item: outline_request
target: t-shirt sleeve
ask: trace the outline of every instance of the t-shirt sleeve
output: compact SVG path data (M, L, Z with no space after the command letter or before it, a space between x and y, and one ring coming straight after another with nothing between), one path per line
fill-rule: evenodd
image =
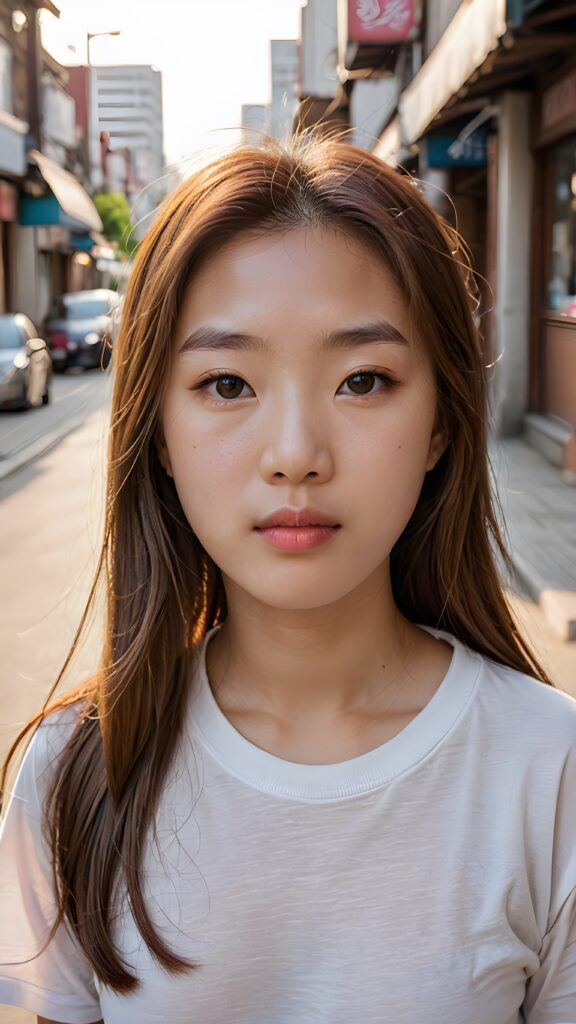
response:
M576 1024L576 736L574 745L567 756L557 800L553 848L550 911L547 928L539 954L539 966L527 983L523 1011L526 1024Z
M42 830L42 806L55 753L71 730L70 709L48 717L32 738L19 770L0 829L0 1003L21 1007L43 1017L68 1024L89 1024L102 1019L95 977L68 924L62 923L46 949L40 953L57 915L57 903L53 879L50 852Z
M524 1006L524 1020L529 1024L576 1024L576 889L574 889L564 905L552 929L546 934L540 953L540 965L537 971L528 981Z

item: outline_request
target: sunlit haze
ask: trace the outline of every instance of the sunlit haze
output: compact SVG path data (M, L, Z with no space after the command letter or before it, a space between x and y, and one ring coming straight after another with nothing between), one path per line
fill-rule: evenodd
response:
M170 164L195 154L199 149L237 140L242 103L267 103L270 98L270 38L298 38L301 12L304 0L142 0L55 0L61 13L59 20L44 10L41 15L44 45L61 64L86 64L86 34L120 30L118 37L100 36L90 41L91 64L150 64L162 72L165 146L166 161Z

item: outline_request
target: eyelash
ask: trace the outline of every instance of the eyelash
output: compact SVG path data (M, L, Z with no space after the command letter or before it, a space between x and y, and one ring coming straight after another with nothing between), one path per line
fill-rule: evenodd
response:
M370 367L350 374L346 377L344 383L354 377L365 376L373 376L381 380L384 386L377 390L366 394L353 396L360 400L373 397L383 392L392 390L398 383L395 379L375 368ZM238 374L222 372L210 376L190 387L190 391L206 392L209 385L222 379L229 378L247 383ZM233 404L245 396L227 399L220 396L216 398L206 393L205 398L217 405L228 404Z

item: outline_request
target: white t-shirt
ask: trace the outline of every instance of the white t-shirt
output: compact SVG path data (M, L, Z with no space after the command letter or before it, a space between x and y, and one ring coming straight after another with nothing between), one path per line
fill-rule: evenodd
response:
M576 1024L576 699L480 656L443 631L428 630L454 647L450 669L429 703L396 737L355 759L328 765L306 765L283 760L247 741L223 715L209 687L205 669L206 638L193 682L182 750L167 779L158 821L158 848L150 841L142 876L153 919L165 941L203 966L178 977L165 973L149 955L124 902L112 935L122 955L137 974L141 985L133 995L120 996L101 986L64 925L43 954L19 967L13 964L36 953L53 919L54 902L50 862L40 832L41 809L51 764L73 722L71 708L56 714L37 731L24 760L5 819L1 841L0 1000L69 1024L87 1024L102 1017L106 1024L320 1024Z

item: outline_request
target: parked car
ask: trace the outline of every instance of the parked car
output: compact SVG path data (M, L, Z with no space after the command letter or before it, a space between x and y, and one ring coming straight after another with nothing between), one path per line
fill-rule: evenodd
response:
M52 378L52 363L45 339L38 336L38 331L30 319L23 314L17 313L0 314L0 407L4 408L13 407L26 409L30 407L48 403L50 399L50 390Z
M107 289L97 289L64 294L56 299L47 317L46 324L49 345L55 370L62 371L71 366L86 367L106 367L110 360L113 329L113 313L120 299L116 291Z

